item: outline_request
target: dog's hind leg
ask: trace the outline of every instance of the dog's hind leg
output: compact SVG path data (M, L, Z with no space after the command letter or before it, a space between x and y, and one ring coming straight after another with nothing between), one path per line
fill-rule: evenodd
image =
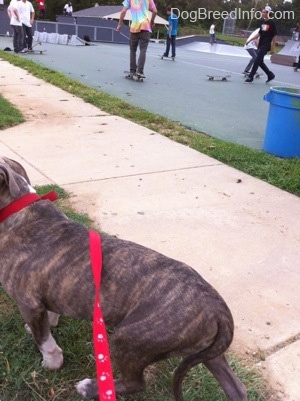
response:
M147 352L147 347L149 347L149 341L137 329L136 325L126 324L124 320L121 326L118 327L110 338L111 355L115 369L119 372L119 376L115 381L115 388L117 395L122 394L129 394L145 390L144 369L155 361L155 352Z
M214 376L221 386L229 401L247 401L247 393L246 388L242 382L235 376L228 363L224 355L221 355L211 360L204 362L204 364Z
M137 355L132 355L130 351L127 353L124 349L124 354L119 352L117 356L116 367L120 373L120 378L115 381L115 390L117 395L124 394L129 394L144 390L145 386L144 375L143 376L144 366L142 368L139 360L135 359ZM88 398L98 398L98 389L97 380L93 379L84 379L79 382L75 385L77 392L82 396Z
M98 387L97 380L95 379L84 379L76 384L75 386L77 393L86 398L94 399L98 398Z

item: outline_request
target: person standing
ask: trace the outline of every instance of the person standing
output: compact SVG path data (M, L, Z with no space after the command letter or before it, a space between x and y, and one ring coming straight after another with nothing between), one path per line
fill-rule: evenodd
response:
M146 58L146 54L149 42L157 11L154 0L123 0L123 8L121 12L119 22L117 27L117 31L120 31L127 11L130 9L132 18L130 29L130 75L136 74L140 78L145 78L144 69ZM137 61L137 49L139 46L139 56ZM152 14L149 20L149 10Z
M8 6L7 11L10 21L10 25L12 26L13 30L13 42L14 52L17 53L21 52L23 49L23 30L21 18L20 13L20 6L21 0L12 0L10 3L9 8Z
M45 14L46 12L45 8L45 4L44 0L36 0L38 7L39 14L39 18L45 18Z
M72 16L73 11L73 7L71 2L67 2L69 3L65 4L63 11L63 14L66 16Z
M166 45L166 49L164 55L163 53L164 58L169 56L170 46L171 48L171 57L175 59L176 53L176 39L178 32L178 17L176 14L172 13L172 8L168 6L167 10L168 20L168 28Z
M33 6L31 2L27 0L21 0L20 9L20 15L22 23L23 29L23 41L24 45L23 46L25 50L26 48L30 51L32 50L33 34L32 26L34 21L34 18L35 14Z
M254 62L250 73L248 77L244 82L247 83L252 83L255 74L260 66L267 76L267 82L269 82L275 78L275 74L271 71L269 69L264 62L264 58L266 54L270 51L273 55L275 48L277 34L277 30L274 21L270 17L271 7L267 6L262 10L263 21L261 23L260 28L258 34L251 40L255 40L259 38L258 49L256 58ZM246 46L248 43L247 39Z
M216 26L214 21L210 27L209 31L210 37L210 44L216 43L215 30L215 28Z

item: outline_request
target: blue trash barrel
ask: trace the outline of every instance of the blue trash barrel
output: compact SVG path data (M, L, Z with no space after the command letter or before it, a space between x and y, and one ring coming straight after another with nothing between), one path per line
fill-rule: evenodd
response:
M271 87L269 93L264 96L264 100L270 102L264 141L263 146L263 150L271 154L285 158L300 157L300 89L281 87Z

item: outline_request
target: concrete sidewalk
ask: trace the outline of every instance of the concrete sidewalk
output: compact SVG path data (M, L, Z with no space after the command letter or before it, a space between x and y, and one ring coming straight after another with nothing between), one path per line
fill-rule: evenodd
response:
M20 109L28 121L18 126L0 132L0 153L21 162L27 170L33 185L55 183L72 193L71 202L77 211L87 213L103 231L140 243L191 265L219 290L232 310L236 327L233 349L260 367L272 387L277 398L287 401L300 401L300 298L298 286L300 275L300 203L298 198L151 131L117 116L109 115L77 98L32 76L27 72L0 60L0 93Z

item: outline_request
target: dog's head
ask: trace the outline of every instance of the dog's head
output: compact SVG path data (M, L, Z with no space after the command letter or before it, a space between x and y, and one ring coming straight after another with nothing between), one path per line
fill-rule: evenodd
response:
M24 195L33 191L32 187L30 185L30 181L25 170L19 163L15 161L2 156L0 156L0 209L1 209L9 204L14 200Z

